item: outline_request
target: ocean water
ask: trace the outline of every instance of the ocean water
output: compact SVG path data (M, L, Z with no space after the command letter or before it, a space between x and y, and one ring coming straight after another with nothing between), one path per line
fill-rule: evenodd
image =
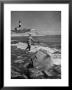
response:
M61 35L49 35L45 36L33 36L34 42L35 43L37 43L43 46L46 46L47 48L47 46L52 48L61 49ZM28 38L27 36L19 36L15 37L16 36L12 37L11 36L12 44L20 42L26 43Z

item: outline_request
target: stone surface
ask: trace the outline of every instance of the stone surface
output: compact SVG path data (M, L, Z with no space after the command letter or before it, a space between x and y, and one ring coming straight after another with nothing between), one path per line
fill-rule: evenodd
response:
M52 67L53 63L51 59L50 55L46 54L44 51L40 50L36 53L36 57L33 61L34 68L35 67L38 69L43 70L47 70Z
M30 68L32 69L29 69L30 78L35 79L37 79L44 78L44 77L43 73L39 70L34 68Z

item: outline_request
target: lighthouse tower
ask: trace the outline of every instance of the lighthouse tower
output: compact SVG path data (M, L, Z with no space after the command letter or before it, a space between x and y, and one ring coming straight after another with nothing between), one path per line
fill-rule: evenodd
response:
M19 19L19 28L21 28L21 21Z
M19 19L18 25L19 26L15 27L15 31L21 30L21 26L22 24L20 20Z

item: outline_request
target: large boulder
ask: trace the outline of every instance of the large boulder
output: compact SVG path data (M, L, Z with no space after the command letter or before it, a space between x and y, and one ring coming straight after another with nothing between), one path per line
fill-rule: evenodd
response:
M43 70L47 70L52 67L53 63L51 59L50 55L47 54L45 50L39 50L36 54L36 55L33 61L33 66L38 69Z

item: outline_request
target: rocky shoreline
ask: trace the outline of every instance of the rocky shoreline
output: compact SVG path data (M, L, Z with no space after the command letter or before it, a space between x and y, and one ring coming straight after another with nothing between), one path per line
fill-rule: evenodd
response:
M59 52L55 49L52 49L48 47L46 48L47 47L37 46L39 47L35 46L33 48L33 45L31 50L30 52L25 50L25 46L24 49L19 47L18 49L17 46L13 45L11 47L11 79L61 79L61 55L59 50ZM56 54L57 56L57 57L55 56ZM56 53L57 51L58 53Z

